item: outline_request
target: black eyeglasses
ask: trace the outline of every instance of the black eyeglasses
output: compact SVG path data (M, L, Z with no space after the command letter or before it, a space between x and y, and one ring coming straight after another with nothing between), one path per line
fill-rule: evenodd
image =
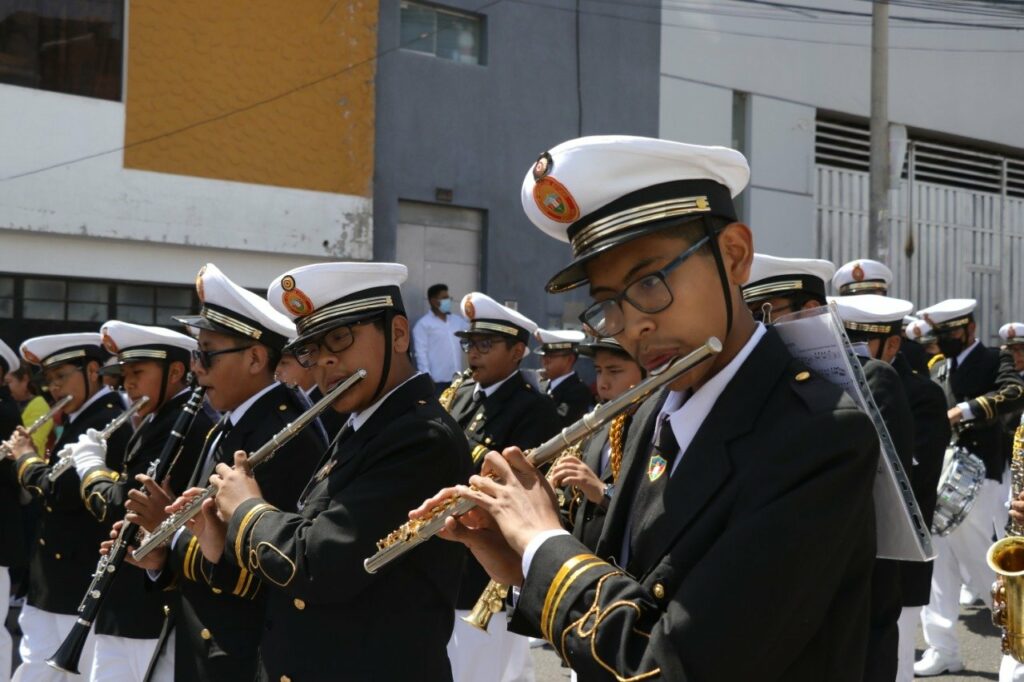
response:
M500 342L502 339L490 337L480 337L476 338L461 338L460 343L463 352L467 353L474 348L481 354L486 354L490 352L496 343Z
M348 326L338 327L327 332L321 337L296 348L293 352L297 362L306 369L316 366L319 358L321 346L331 353L340 353L351 347L354 341L353 327L362 324L367 324L371 321L367 321Z
M252 347L251 346L243 346L214 351L208 351L197 349L191 351L191 357L193 362L205 370L209 370L212 366L212 361L214 357L225 354L239 352Z
M578 317L592 336L609 337L621 333L625 326L622 301L627 301L640 312L651 314L659 312L671 305L674 299L665 277L672 271L677 268L709 241L710 236L704 236L661 269L644 276L628 285L623 292L612 298L594 303Z

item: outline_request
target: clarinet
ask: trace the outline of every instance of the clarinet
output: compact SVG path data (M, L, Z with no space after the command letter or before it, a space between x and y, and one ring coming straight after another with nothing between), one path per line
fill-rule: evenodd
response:
M324 395L317 403L305 411L262 446L248 456L249 467L255 468L272 458L278 449L299 433L304 428L332 405L348 389L366 376L367 371L359 369ZM165 519L161 524L144 538L132 554L134 560L141 560L157 548L170 541L174 534L201 511L201 507L206 500L215 497L218 488L211 483L207 488L186 503L183 508Z
M50 667L65 673L79 674L78 665L90 629L127 555L129 546L134 543L140 529L139 525L125 521L108 554L100 557L93 575L93 579L77 609L78 616L72 628L58 649L46 662ZM184 446L184 440L201 408L207 388L199 387L194 389L174 424L158 458L150 464L147 474L150 478L160 481L169 475L172 464L177 458Z

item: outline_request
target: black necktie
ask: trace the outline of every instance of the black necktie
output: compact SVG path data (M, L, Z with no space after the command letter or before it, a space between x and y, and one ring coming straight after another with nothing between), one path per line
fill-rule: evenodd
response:
M637 545L643 529L652 520L662 513L664 507L663 498L672 467L679 453L679 446L667 414L661 420L656 442L652 445L650 457L637 485L630 512L631 523L630 546L630 560L637 555Z
M194 485L205 486L218 463L225 462L229 464L233 462L233 453L225 453L224 448L226 440L233 426L229 416L225 415L218 423L215 434L211 438L211 442L216 439L215 445L209 453L204 453L204 460L200 475Z

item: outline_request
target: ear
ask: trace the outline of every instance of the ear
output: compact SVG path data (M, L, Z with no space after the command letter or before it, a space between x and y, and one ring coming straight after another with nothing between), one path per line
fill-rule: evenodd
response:
M901 342L901 337L894 335L887 338L885 343L884 352L885 355L890 355L894 356L900 349L902 341Z
M518 342L513 345L512 350L512 356L513 360L517 363L521 362L525 354L526 345L522 342Z
M90 382L95 382L100 380L99 372L100 364L98 361L92 360L87 363L86 369L86 373Z
M410 347L409 321L405 316L399 315L395 315L392 319L391 325L392 337L392 352L399 354L403 354L407 353Z
M248 372L253 375L264 372L268 366L269 362L269 358L266 347L258 343L252 346L245 352L249 360Z
M168 383L171 384L183 382L186 372L184 362L176 361L171 363L168 372Z
M723 229L717 237L727 275L731 284L740 287L748 281L754 252L752 234L750 228L742 223L737 222L730 224Z

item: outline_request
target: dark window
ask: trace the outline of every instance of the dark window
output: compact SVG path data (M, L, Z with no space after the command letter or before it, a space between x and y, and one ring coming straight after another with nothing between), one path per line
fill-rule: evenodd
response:
M37 279L25 279L24 284L24 294L23 315L26 319L49 320L65 320L66 282L59 280Z
M483 20L479 17L428 5L412 2L401 2L400 37L402 48L461 63L480 64L485 63L483 47Z
M172 320L172 316L188 315L192 308L192 290L188 288L162 287L139 285L117 285L117 294L116 319L141 324L172 326L177 324Z
M0 82L62 93L119 101L121 96L122 60L124 25L124 0L0 0Z
M14 277L0 277L0 318L14 318Z

